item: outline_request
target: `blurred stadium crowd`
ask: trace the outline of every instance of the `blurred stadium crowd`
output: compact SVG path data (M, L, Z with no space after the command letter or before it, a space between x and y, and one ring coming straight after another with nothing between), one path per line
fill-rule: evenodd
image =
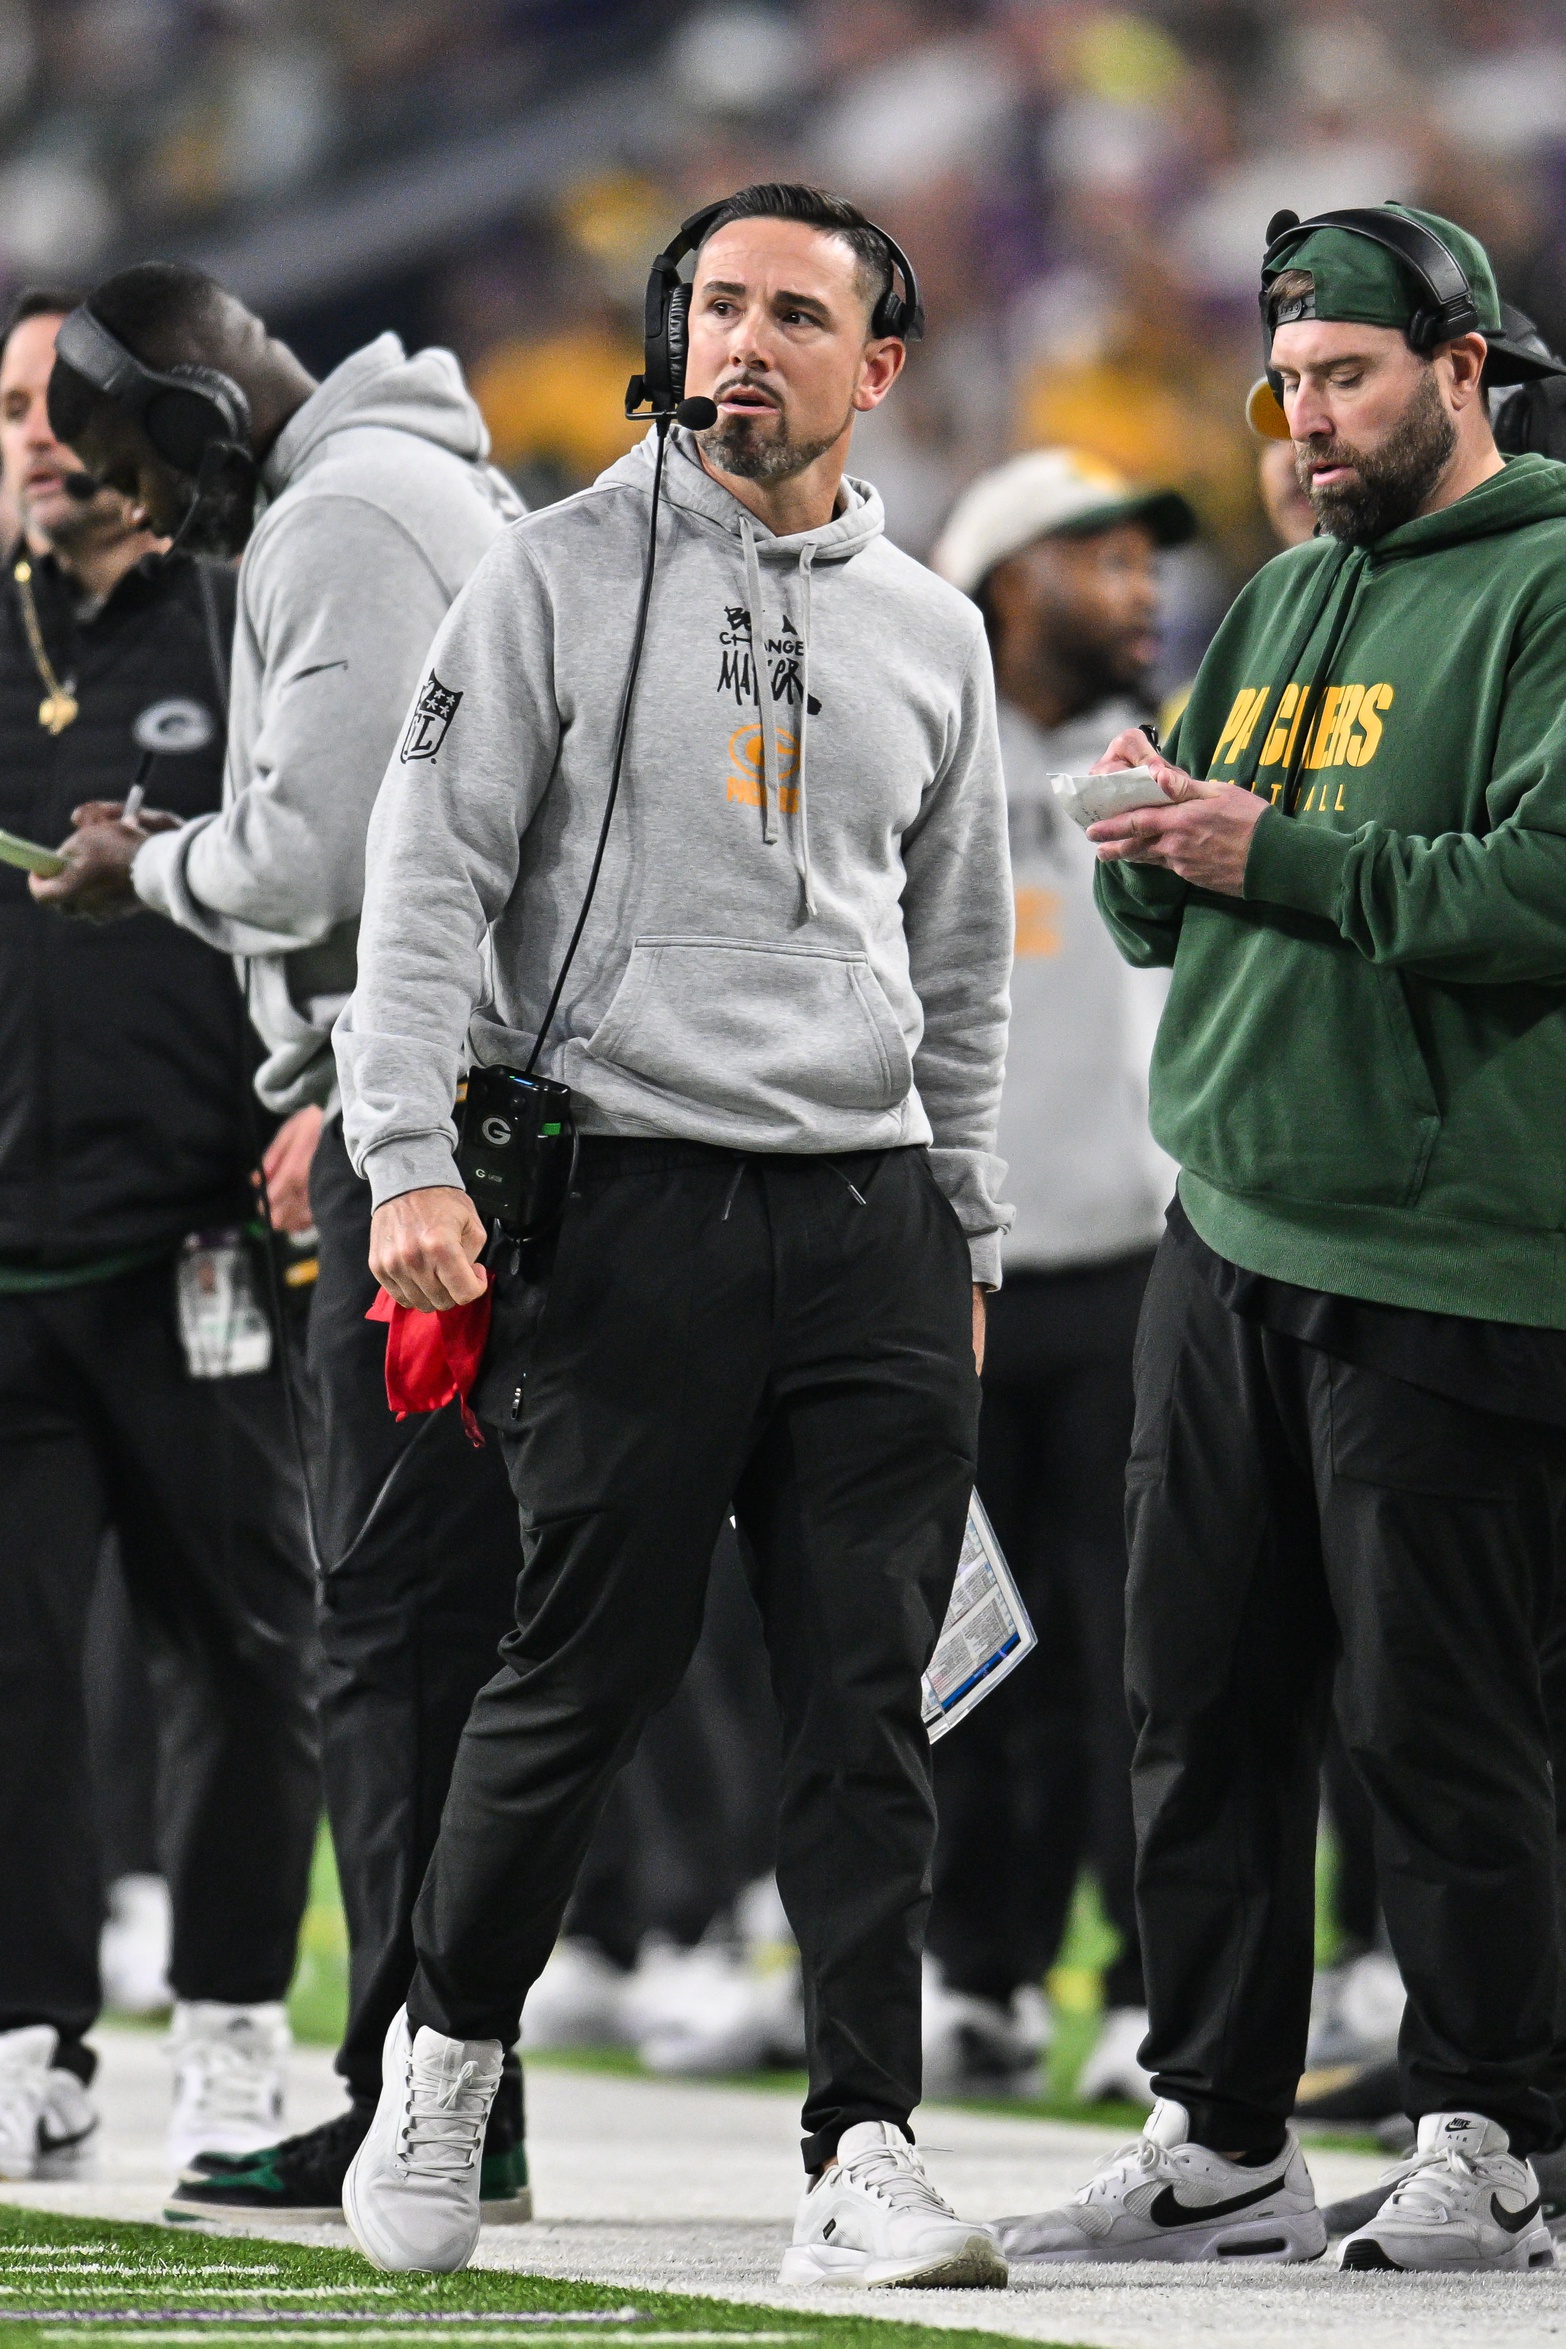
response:
M6 0L0 6L0 265L7 280L83 275L152 251L200 260L263 305L311 364L332 364L376 325L451 344L469 369L504 463L534 503L590 480L633 436L618 416L648 252L694 204L746 179L812 177L860 200L918 256L932 327L904 396L861 430L855 461L881 488L894 537L924 554L960 486L1011 447L1066 441L1189 494L1207 529L1200 546L1172 558L1167 675L1183 676L1236 585L1270 550L1240 403L1256 362L1253 274L1269 213L1399 197L1458 217L1489 246L1505 293L1559 346L1566 338L1566 21L1557 7L1501 0L1160 0L1139 8L1078 0L612 0L391 0L372 8L331 0Z

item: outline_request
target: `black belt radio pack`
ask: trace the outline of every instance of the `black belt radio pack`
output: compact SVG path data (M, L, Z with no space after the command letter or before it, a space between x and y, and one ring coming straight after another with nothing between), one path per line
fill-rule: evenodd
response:
M576 1139L568 1085L508 1068L474 1066L470 1072L460 1115L458 1162L464 1185L486 1223L514 1239L536 1236L552 1227L563 1211L574 1162Z

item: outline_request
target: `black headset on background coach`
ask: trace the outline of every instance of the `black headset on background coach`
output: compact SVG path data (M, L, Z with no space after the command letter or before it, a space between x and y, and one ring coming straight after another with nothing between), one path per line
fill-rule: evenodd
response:
M626 389L626 416L648 407L657 433L645 554L629 662L620 698L607 791L596 847L578 915L525 1068L473 1065L459 1115L458 1170L495 1241L511 1246L513 1266L524 1243L545 1239L563 1216L579 1148L568 1086L536 1071L593 904L617 800L646 635L657 556L657 521L669 429L674 422L699 433L717 423L718 409L710 398L684 396L692 281L680 277L680 263L696 252L731 200L726 198L692 213L650 266L644 317L644 365ZM867 221L904 284L903 296L889 286L876 303L869 325L872 338L917 339L923 333L923 310L912 265L888 233Z
M155 452L191 485L189 504L170 549L229 557L241 550L253 520L259 470L250 446L251 405L242 387L224 371L194 363L179 363L161 371L140 360L94 315L89 302L82 304L61 323L46 400L51 428L64 445L72 446L88 413L90 393L100 395L141 428Z
M624 409L629 418L647 405L653 421L672 419L692 431L708 430L717 420L716 405L709 399L684 397L693 281L680 278L680 262L695 253L730 202L726 198L703 207L688 217L651 265L644 301L644 370L630 379ZM863 225L883 243L894 272L901 276L905 291L899 296L893 283L879 297L869 323L871 338L920 339L924 330L924 313L912 265L890 234L872 222Z
M1468 279L1448 245L1424 224L1388 210L1352 207L1301 218L1291 210L1278 211L1268 223L1260 302L1265 378L1281 403L1282 379L1270 360L1273 328L1288 318L1274 315L1268 273L1287 265L1289 254L1317 229L1335 228L1359 235L1391 252L1411 274L1426 300L1403 329L1410 347L1424 357L1440 344L1476 331L1484 333L1488 351L1482 378L1485 390L1508 395L1491 406L1497 446L1508 455L1528 451L1566 460L1566 364L1550 349L1529 317L1503 299L1501 335L1483 330Z

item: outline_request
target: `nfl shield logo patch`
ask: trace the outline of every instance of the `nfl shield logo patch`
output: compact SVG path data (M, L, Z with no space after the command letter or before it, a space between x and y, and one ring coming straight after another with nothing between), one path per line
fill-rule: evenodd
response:
M414 705L400 749L401 763L434 758L442 744L462 698L462 692L444 686L432 670Z

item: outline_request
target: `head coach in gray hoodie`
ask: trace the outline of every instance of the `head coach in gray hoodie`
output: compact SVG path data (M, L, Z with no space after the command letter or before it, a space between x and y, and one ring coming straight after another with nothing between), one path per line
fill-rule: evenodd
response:
M378 1199L372 1262L394 1296L425 1311L482 1295L485 1229L457 1176L451 1103L464 1055L521 1068L539 1037L599 841L650 526L659 552L622 778L596 896L538 1067L570 1087L581 1158L562 1221L501 1270L478 1408L498 1424L523 1516L518 1628L469 1722L414 1927L419 1963L377 2116L344 2189L355 2237L385 2267L460 2266L477 2240L477 2208L459 2175L402 2159L398 2143L477 2127L527 1989L544 1965L607 1785L691 1656L715 1534L732 1509L747 1545L784 1724L779 1884L801 1947L810 2062L804 2198L785 2277L855 2283L1004 2282L993 2248L933 2196L905 2129L920 2092L920 1958L934 1820L919 1684L951 1591L973 1476L983 1286L998 1279L1001 1169L992 1154L1006 1032L1012 903L989 657L973 605L886 542L877 493L844 473L853 419L890 392L906 353L889 245L852 207L804 187L757 187L697 223L686 391L715 401L712 428L673 436L654 513L654 435L589 490L504 534L445 623L372 820L358 987L336 1035L349 1145Z
M68 873L36 894L99 919L146 905L240 962L251 1014L268 1051L258 1084L267 1105L313 1131L336 1086L329 1031L353 984L369 810L431 640L458 591L520 504L487 462L488 434L450 353L430 349L409 358L389 333L351 356L320 384L238 299L196 270L150 263L109 278L63 328L49 406L68 415L82 461L136 499L159 531L225 554L242 550L223 810L194 820L85 821L71 838ZM370 1195L348 1164L338 1117L328 1114L309 1176L321 1267L310 1309L310 1360L321 1401L315 1520L322 1557L323 1725L328 1805L348 1921L352 1967L349 2023L338 2062L354 2100L349 2110L254 2165L182 2180L176 2212L332 2210L378 2092L381 2044L407 1984L410 1919L461 1724L509 1623L519 1552L514 1504L498 1461L467 1446L454 1412L398 1425L385 1407L383 1331L364 1321L376 1287L366 1267ZM514 2075L497 2106L485 2165L488 2189L515 2204L522 2178L520 2083Z

